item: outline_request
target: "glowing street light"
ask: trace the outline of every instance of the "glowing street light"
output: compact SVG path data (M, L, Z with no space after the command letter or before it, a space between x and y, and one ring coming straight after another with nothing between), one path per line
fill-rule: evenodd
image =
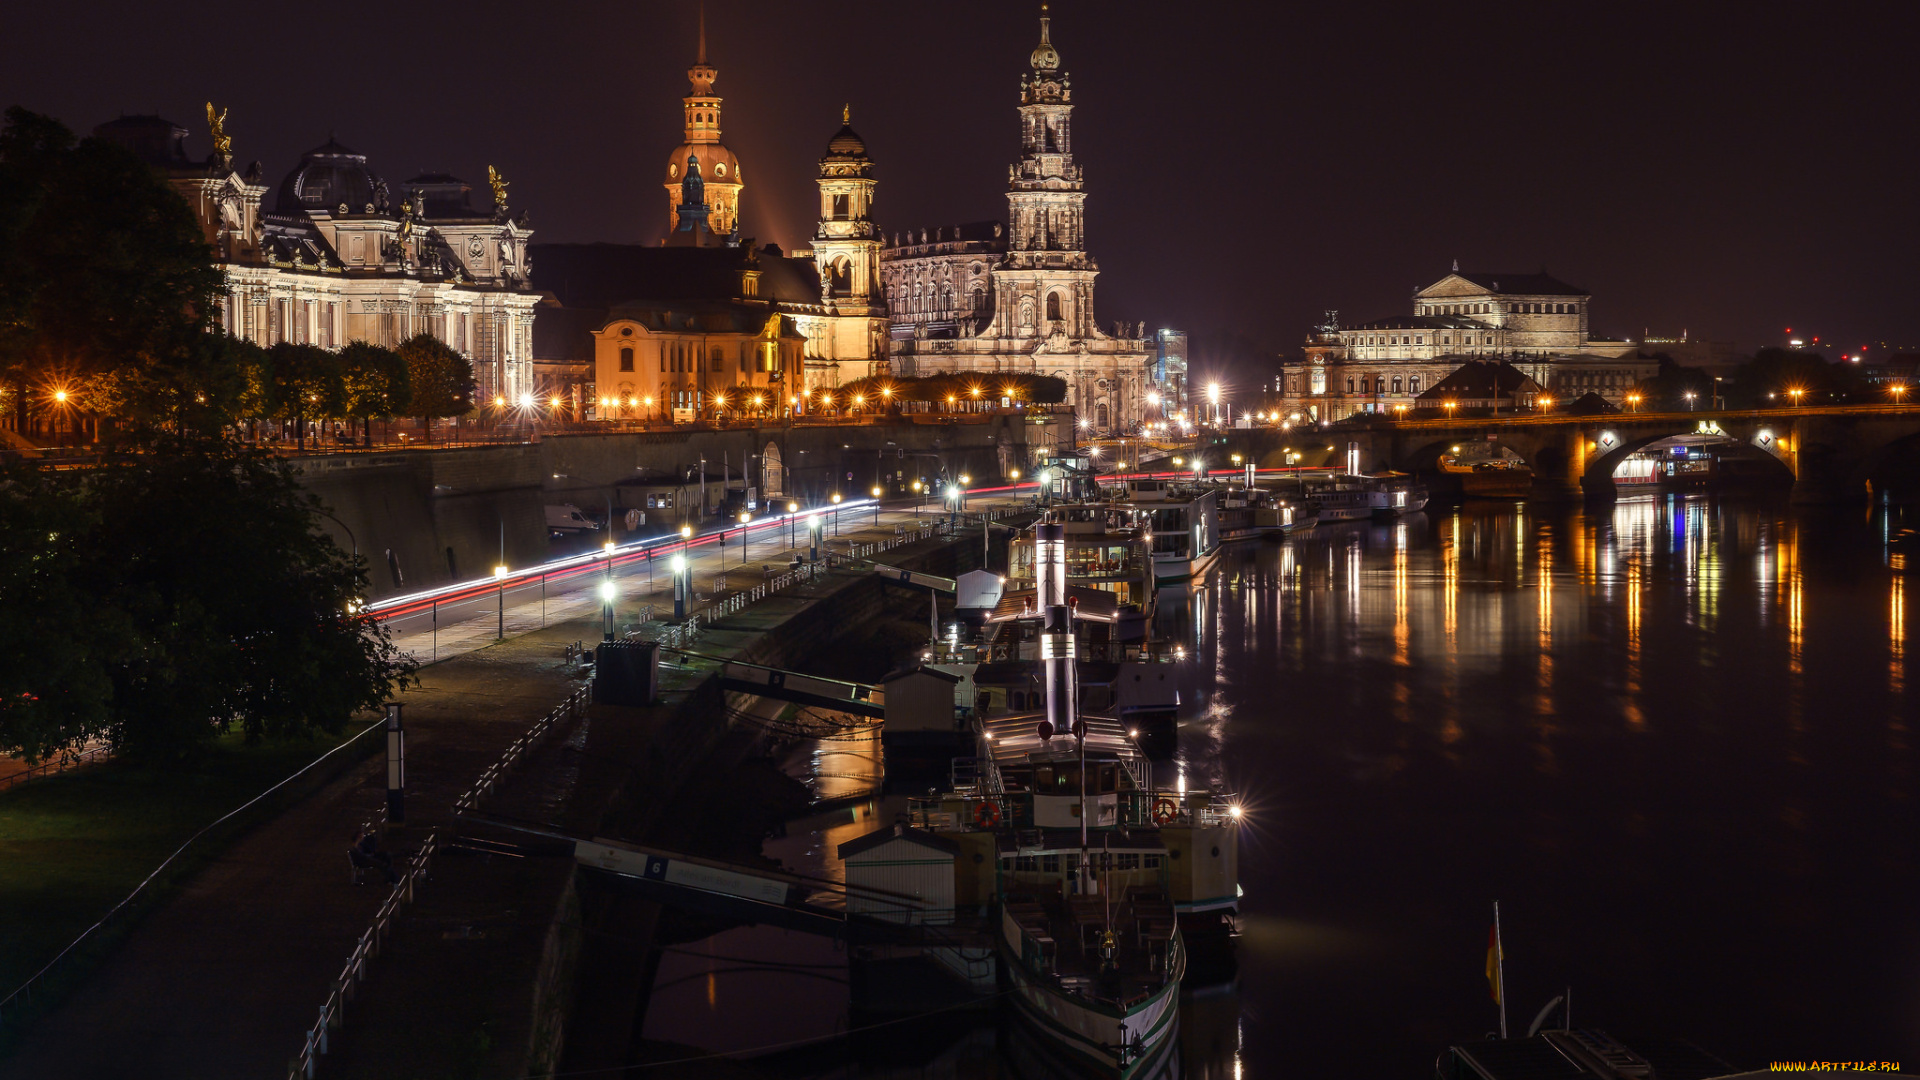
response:
M1790 388L1787 392L1792 399L1795 407L1799 407L1801 398L1804 393L1804 388Z
M1457 402L1449 400L1443 403L1450 419L1453 417Z
M1625 400L1629 406L1630 410L1637 411L1637 407L1641 399L1641 394L1629 392L1626 396Z
M883 493L882 487L876 484L871 490L871 494L874 501L874 524L877 528L879 524L878 516L880 511L880 506L879 501Z
M1902 401L1908 389L1907 385L1903 383L1894 383L1889 388L1889 392L1893 397L1896 403Z
M750 531L747 527L751 520L751 513L743 510L738 516L738 520L742 527L740 531L741 539L741 558L743 568L747 562ZM722 559L724 569L724 542L723 540Z
M493 568L497 586L497 640L504 640L504 582L509 572L508 568L504 563Z
M1696 393L1692 391L1684 391L1683 396L1688 403L1689 411L1694 411L1694 404L1696 397Z
M604 628L603 633L603 640L610 642L614 640L614 607L617 595L617 589L613 581L609 580L602 584L600 592L603 602Z

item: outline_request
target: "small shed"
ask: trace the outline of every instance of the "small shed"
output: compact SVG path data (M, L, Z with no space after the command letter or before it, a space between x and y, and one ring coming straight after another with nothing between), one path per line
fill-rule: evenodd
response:
M967 680L964 675L929 665L917 665L892 672L883 678L886 729L889 734L923 731L951 732L956 729L959 707L968 703L964 695Z
M955 862L961 846L932 832L898 823L839 845L838 854L844 864L848 888L847 913L900 922L952 923L955 904Z

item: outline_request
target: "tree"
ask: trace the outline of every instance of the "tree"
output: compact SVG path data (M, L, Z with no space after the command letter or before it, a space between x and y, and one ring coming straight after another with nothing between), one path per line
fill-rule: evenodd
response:
M271 415L292 421L296 428L296 445L304 450L306 422L310 419L343 415L346 395L343 366L339 355L317 346L282 342L266 350L268 361L267 375L276 409Z
M371 445L370 420L375 417L388 418L405 414L412 397L410 373L406 361L395 351L357 340L343 348L338 357L343 374L344 406L343 415L362 421L366 445Z
M102 609L77 572L85 547L98 537L98 516L71 475L20 464L0 473L0 750L38 761L78 745L108 728L114 688L108 670L114 656L123 653L130 639L126 619L115 609Z
M1785 348L1772 347L1763 349L1734 372L1727 396L1740 408L1784 407L1796 404L1813 405L1846 400L1858 389L1859 379L1849 366L1831 364L1820 354ZM1797 399L1790 392L1797 389L1802 392Z
M223 281L192 211L155 171L125 148L94 138L79 141L59 122L16 108L8 110L0 139L0 371L14 395L12 405L24 431L31 406L58 387L140 424L174 423L205 395L209 361L218 357L206 339Z
M472 410L475 387L471 364L456 350L427 334L419 334L402 343L396 350L406 364L411 391L408 413L421 419L430 441L432 419L462 415Z
M1711 408L1715 399L1713 377L1702 369L1679 364L1663 354L1659 359L1658 374L1642 381L1633 388L1642 396L1642 408L1647 411L1685 411L1689 408Z
M102 736L127 755L160 761L190 755L227 730L241 729L250 740L337 732L354 714L377 705L410 677L413 664L394 648L384 627L360 607L368 586L363 561L342 551L314 525L319 503L302 489L290 463L224 439L162 436L143 453L116 455L92 472L19 471L0 492L1 641L13 646L0 669L0 751L44 753Z

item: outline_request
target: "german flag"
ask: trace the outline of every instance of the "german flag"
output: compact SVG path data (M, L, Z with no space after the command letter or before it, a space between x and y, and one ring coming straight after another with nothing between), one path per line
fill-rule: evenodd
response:
M1486 959L1486 975L1490 988L1492 1000L1497 1004L1502 1000L1501 974L1501 950L1498 925L1497 921L1490 927Z

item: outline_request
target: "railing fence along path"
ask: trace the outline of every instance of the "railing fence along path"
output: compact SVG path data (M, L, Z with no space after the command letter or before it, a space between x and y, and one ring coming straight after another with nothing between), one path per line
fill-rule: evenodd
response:
M377 956L402 905L413 901L416 883L426 878L433 856L439 848L439 829L429 835L354 946L338 978L334 980L320 1006L316 1023L303 1034L301 1048L287 1065L287 1080L312 1080L319 1057L329 1052L330 1031L343 1027L345 1006L353 1000L358 984L366 978L368 960ZM508 773L564 721L571 723L586 708L588 691L577 690L512 743L454 804L455 815L474 810L504 780Z

